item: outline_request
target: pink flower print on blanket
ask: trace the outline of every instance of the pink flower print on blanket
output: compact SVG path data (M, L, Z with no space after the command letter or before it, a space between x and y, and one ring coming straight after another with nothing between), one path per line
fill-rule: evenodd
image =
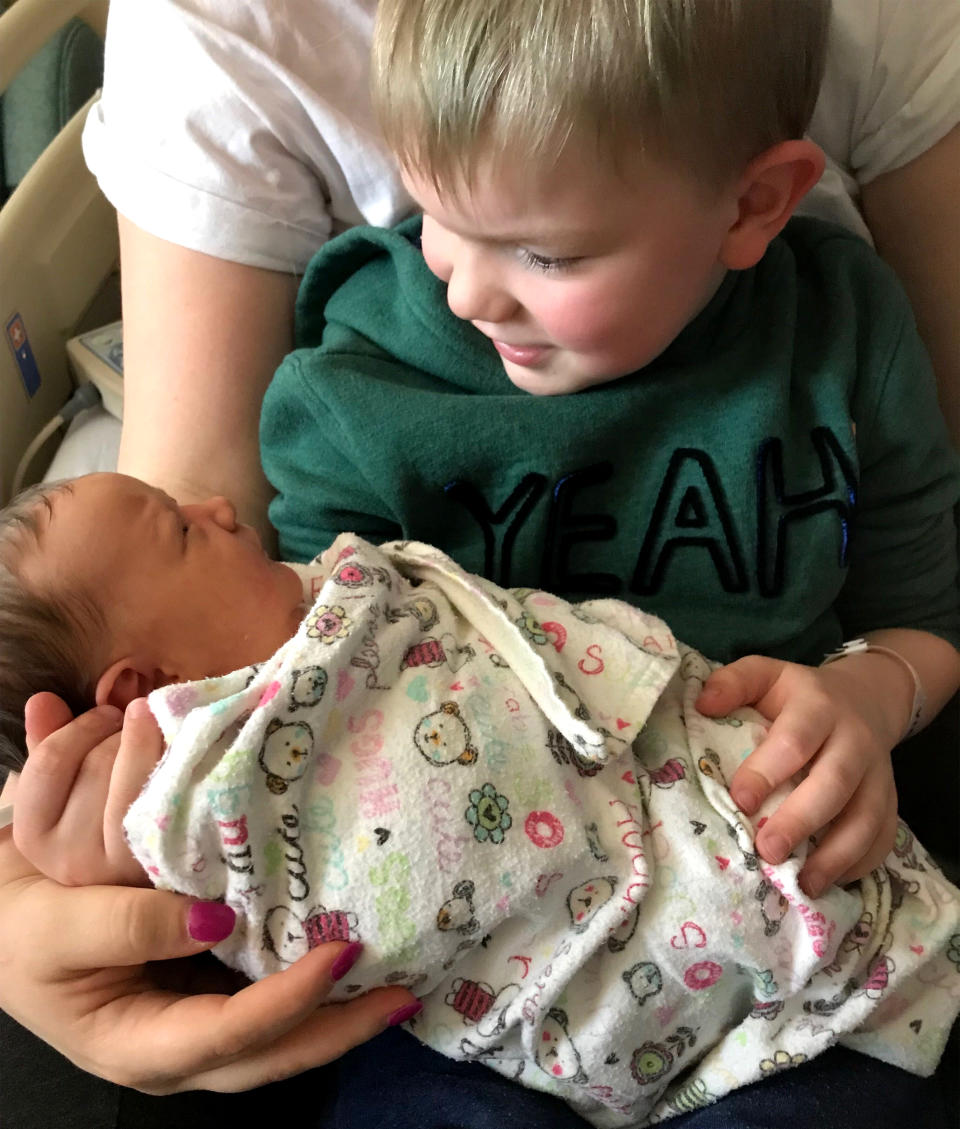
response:
M319 605L313 609L308 618L306 633L308 637L318 639L325 644L331 644L349 635L352 625L352 621L342 606Z

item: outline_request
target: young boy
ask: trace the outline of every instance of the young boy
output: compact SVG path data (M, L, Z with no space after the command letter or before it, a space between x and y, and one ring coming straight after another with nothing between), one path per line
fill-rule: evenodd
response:
M654 618L615 600L571 606L541 591L505 590L465 573L443 554L413 542L376 548L346 533L315 563L295 569L269 561L225 498L181 508L160 491L121 475L94 475L24 497L0 523L4 714L13 716L25 693L56 680L70 701L119 705L149 690L169 747L141 791L151 767L117 758L106 789L91 783L93 764L52 783L44 812L17 810L17 845L49 876L78 883L151 881L235 907L239 923L217 955L254 978L284 968L322 940L364 942L366 958L334 992L339 999L382 983L405 983L425 996L414 1032L429 1045L457 1058L479 1058L528 1086L557 1093L597 1126L632 1125L713 1100L730 1089L817 1055L837 1040L922 1074L933 1070L958 1006L950 989L960 927L960 894L945 882L904 826L886 866L853 887L810 901L797 884L805 850L777 867L760 863L752 827L730 798L726 782L763 733L752 711L710 721L694 706L712 666Z
M802 136L819 84L827 6L819 2L674 4L388 2L378 5L374 88L384 129L424 216L396 230L354 229L319 253L304 279L298 306L298 344L267 390L260 429L264 467L279 493L271 511L284 557L306 560L346 527L375 542L403 536L437 545L464 567L501 583L543 588L575 600L608 594L638 602L707 654L736 662L711 680L712 713L755 702L773 724L768 738L731 783L735 800L750 813L774 785L805 769L810 775L759 834L760 854L775 861L812 832L831 826L802 879L810 894L879 860L892 839L896 804L889 753L919 703L908 660L926 696L925 720L947 700L957 659L956 463L937 406L929 367L901 289L865 243L831 226L789 217L822 168L822 153ZM889 651L859 651L820 671L823 655L860 634Z

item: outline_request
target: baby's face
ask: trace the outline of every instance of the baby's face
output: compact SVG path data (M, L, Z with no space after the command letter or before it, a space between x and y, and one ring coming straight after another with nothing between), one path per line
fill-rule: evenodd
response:
M538 395L565 394L622 377L644 367L666 348L712 297L725 273L723 259L726 235L738 216L734 186L708 198L694 176L650 159L621 173L599 169L595 155L575 145L566 150L550 175L528 177L481 164L463 196L439 192L431 177L406 171L403 182L423 210L422 248L427 265L447 286L447 302L455 315L471 322L498 350L508 377L517 387Z
M38 552L24 563L25 580L56 591L75 581L102 608L108 625L105 666L129 654L149 660L166 679L194 679L223 673L265 659L295 633L302 611L301 581L291 569L266 557L254 529L237 523L233 505L221 496L199 504L179 505L165 493L138 480L118 474L94 474L77 479L69 489L53 494L51 517L41 523Z

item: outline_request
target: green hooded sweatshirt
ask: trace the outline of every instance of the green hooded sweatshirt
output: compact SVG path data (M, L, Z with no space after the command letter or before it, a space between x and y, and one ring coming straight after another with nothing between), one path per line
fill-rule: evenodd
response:
M489 339L449 312L443 284L429 272L419 249L417 219L393 229L355 228L327 244L310 263L297 303L297 349L281 364L265 397L261 425L263 467L279 493L270 510L286 559L309 560L345 530L375 542L403 537L435 544L465 567L504 585L542 588L576 601L605 595L625 599L665 619L677 637L722 661L753 651L813 664L844 639L883 627L912 626L960 643L955 505L960 494L960 472L937 404L933 377L906 298L891 272L861 239L817 220L795 219L754 269L729 273L709 304L652 363L634 374L570 395L535 397L512 386Z

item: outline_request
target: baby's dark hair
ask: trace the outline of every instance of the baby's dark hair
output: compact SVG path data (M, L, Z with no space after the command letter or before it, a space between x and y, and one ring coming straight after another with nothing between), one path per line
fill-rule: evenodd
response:
M42 591L27 583L23 575L23 562L31 555L42 551L43 515L51 515L56 494L72 490L70 481L31 486L0 511L0 771L21 769L27 757L23 707L32 693L49 690L61 697L75 715L95 705L95 667L96 641L106 630L104 614L94 599L72 580L68 571L51 571L51 581Z

